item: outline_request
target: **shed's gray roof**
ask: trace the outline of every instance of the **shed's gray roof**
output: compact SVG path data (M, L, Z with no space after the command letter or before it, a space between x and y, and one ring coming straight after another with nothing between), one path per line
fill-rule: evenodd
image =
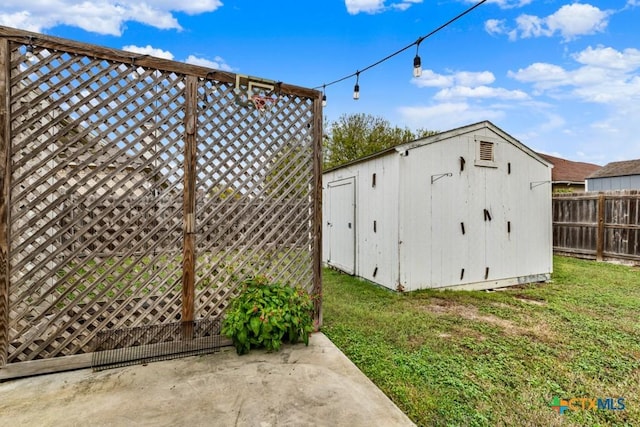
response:
M588 176L587 179L596 178L614 177L619 176L640 175L640 159L631 160L614 162L609 163L597 171Z

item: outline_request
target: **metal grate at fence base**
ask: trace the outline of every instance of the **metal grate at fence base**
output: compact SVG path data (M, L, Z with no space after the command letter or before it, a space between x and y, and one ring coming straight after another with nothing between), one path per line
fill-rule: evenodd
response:
M94 371L99 371L114 368L191 356L216 352L221 348L220 325L220 320L203 319L191 322L179 322L161 325L152 325L123 329L102 331L97 334L92 359L92 367Z

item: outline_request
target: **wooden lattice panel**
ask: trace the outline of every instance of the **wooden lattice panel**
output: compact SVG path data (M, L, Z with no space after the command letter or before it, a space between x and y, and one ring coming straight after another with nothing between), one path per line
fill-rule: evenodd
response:
M313 173L311 162L313 151L311 126L312 118L312 102L308 99L281 95L263 113L249 106L238 108L233 86L207 82L200 90L204 99L214 99L215 105L208 104L199 117L199 156L197 168L197 187L200 194L197 205L198 233L196 237L197 249L196 313L201 317L219 316L231 296L235 295L243 277L265 275L275 281L303 286L310 291L313 284L311 259L309 253L312 239L310 202Z
M180 145L183 76L63 52L39 49L36 61L28 61L17 51L11 64L13 149L11 233L12 292L10 298L11 337L9 362L88 352L96 330L179 320L180 308L177 289L181 275L181 211L175 208L175 201L181 199L182 151Z
M0 219L7 225L6 262L0 276L0 370L10 364L92 352L97 334L107 331L139 330L199 319L219 320L245 276L265 275L274 281L299 285L318 295L320 288L319 224L321 115L318 92L278 83L259 111L248 96L250 78L188 65L26 33L0 26L0 54L8 66L0 71L0 89L5 82L10 114L0 135L0 154L10 156L5 189L8 214ZM320 305L316 299L316 316L320 317ZM35 56L27 56L27 43Z

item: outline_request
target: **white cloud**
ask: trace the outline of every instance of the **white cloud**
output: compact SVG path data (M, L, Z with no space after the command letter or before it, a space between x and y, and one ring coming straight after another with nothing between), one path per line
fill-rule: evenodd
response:
M640 77L638 73L640 69L640 50L633 48L618 51L610 47L599 46L595 48L589 47L570 56L580 65L571 71L557 65L545 63L536 63L515 72L509 71L508 76L521 82L530 83L539 91L557 97L573 97L583 101L621 106L632 104L637 104L640 100ZM560 92L562 88L567 88L568 92Z
M546 28L544 19L542 19L536 16L523 14L516 18L517 27L520 32L520 37L525 38L545 36L551 36L552 32L547 28Z
M498 88L487 86L495 82L495 78L494 74L488 71L476 72L463 71L454 73L447 75L438 74L428 69L423 71L421 78L411 80L417 87L426 87L441 88L434 96L434 99L438 101L446 101L456 99L465 99L469 98L484 99L525 100L529 98L525 92L517 90L509 90L502 88Z
M13 27L35 32L39 32L42 26L41 22L42 18L38 18L32 17L28 11L21 11L13 13L0 13L0 25Z
M156 28L182 30L181 26L173 13L182 12L189 14L195 14L214 11L223 5L220 0L184 0L177 2L166 0L155 0L151 2L125 2L114 0L101 0L93 2L73 0L44 1L40 0L4 0L2 6L3 11L0 15L0 24L38 32L60 25L67 25L80 28L90 32L120 36L124 30L126 22L139 22Z
M448 87L454 85L454 77L450 75L448 76L438 74L428 69L422 70L422 76L417 79L413 79L412 81L416 86L421 87Z
M490 34L495 35L507 33L508 31L505 25L505 20L491 19L485 21L485 31Z
M541 89L549 88L563 85L563 82L568 81L568 73L561 67L553 64L543 63L535 63L527 67L516 72L509 71L508 76L522 82L535 83L536 88Z
M546 133L560 129L566 125L566 119L558 114L548 113L546 122L541 123L536 126L541 132Z
M408 124L418 127L425 127L433 129L447 129L482 120L496 120L504 117L506 109L513 108L513 101L525 101L530 98L524 91L510 90L488 86L497 80L492 72L486 71L477 72L463 71L446 74L439 74L427 68L419 79L412 79L412 83L421 88L434 88L439 89L432 98L432 105L406 106L399 108L399 113ZM511 101L510 103L501 105L488 105L485 100L502 100ZM474 103L466 102L474 99Z
M412 4L408 2L403 2L405 3L393 4L391 7L398 10L403 11L404 11L410 8Z
M529 4L534 0L488 0L486 4L494 4L498 5L502 9L509 9L522 7ZM473 4L477 3L477 0L464 0L465 3Z
M571 134L570 130L564 129L567 123L564 117L549 111L545 108L537 108L533 107L529 112L530 116L541 117L541 121L535 121L535 125L530 128L527 132L517 135L517 138L522 141L527 141L539 138L544 139L544 134L555 134L561 132L567 135ZM538 151L558 157L563 157L565 156L557 152L549 152L544 150L536 149Z
M459 72L454 75L455 82L460 85L467 86L473 86L489 84L493 83L495 81L495 77L492 72L487 71L479 72L470 72L462 71L464 72Z
M554 13L546 17L524 14L517 17L515 23L515 28L508 28L504 20L491 19L485 22L485 31L491 34L508 34L510 39L540 37L549 37L559 34L566 41L572 40L580 36L602 32L607 28L609 18L613 13L588 4L574 3L569 5L564 5Z
M541 96L546 96L555 100L556 107L547 108L549 120L545 124L532 121L525 140L548 150L561 150L565 157L571 158L581 151L582 160L605 164L610 161L640 157L640 113L640 50L633 48L621 50L603 46L587 48L567 56L574 61L573 65L562 66L546 63L535 63L516 71L509 71L508 76L521 82L531 84ZM529 114L537 114L534 107Z
M193 55L189 55L187 59L184 62L191 64L205 67L215 69L226 71L232 71L232 67L231 67L225 62L223 58L216 56L213 61L203 58L197 57Z
M429 106L410 106L400 107L398 110L404 121L415 127L423 127L442 130L450 129L471 123L487 120L497 120L504 116L504 112L488 107L474 106L464 102L445 103Z
M391 5L392 8L404 11L410 8L412 5L422 3L423 0L404 0L400 3L398 3Z
M509 90L502 88L496 88L485 86L472 87L461 86L457 86L452 88L446 88L439 91L433 98L437 100L444 100L474 98L480 98L487 99L491 98L507 100L513 100L520 101L528 99L529 97L525 92L518 90Z
M560 32L566 41L572 39L580 35L586 35L604 31L608 24L608 19L612 12L608 11L603 11L596 7L588 4L584 4L574 3L575 4L562 6L558 11L546 18L546 23L551 33Z
M607 116L591 122L589 126L576 130L578 138L586 142L580 146L588 159L597 163L603 164L610 161L634 159L640 158L640 123L637 119L640 115L640 107L637 103L633 105L628 105L623 108L615 107Z
M162 49L152 47L150 44L144 47L141 47L133 45L127 45L122 48L123 50L139 54L152 56L165 59L172 60L174 59L174 55L171 52L162 50Z
M361 13L373 14L392 9L403 11L409 9L412 5L422 3L424 0L401 0L400 2L392 4L388 6L385 5L385 0L345 0L345 5L348 13L354 15Z
M362 12L367 13L375 13L380 11L384 9L384 0L345 0L345 3L348 13L354 15Z
M216 56L213 61L205 58L198 57L194 55L189 55L183 62L194 65L226 71L232 71L232 67L225 62L223 58ZM174 56L171 52L156 48L149 45L142 47L133 45L123 46L123 50L139 54L152 56L169 60L173 60Z
M621 52L609 47L605 47L599 46L595 49L590 46L577 54L572 55L575 60L581 64L604 68L608 68L626 71L631 71L640 67L640 50L633 48L628 48Z
M613 78L609 81L598 81L594 78L589 84L577 85L573 91L575 95L584 100L589 102L618 105L621 104L627 104L630 100L640 101L640 77L636 76L629 79Z
M530 4L534 0L489 0L488 3L497 4L500 8L504 9L519 8ZM470 0L470 2L474 2L476 0Z
M413 83L420 87L449 87L457 85L472 87L481 85L492 84L495 80L495 76L490 71L474 72L463 71L447 75L438 74L431 70L427 69L423 71L421 78L413 79Z

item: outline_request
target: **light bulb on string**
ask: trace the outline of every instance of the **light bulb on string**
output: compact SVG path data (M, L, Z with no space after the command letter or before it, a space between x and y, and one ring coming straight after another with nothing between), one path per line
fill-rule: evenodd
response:
M359 77L360 72L358 71L356 74L356 82L354 87L353 98L355 100L359 100L360 96Z
M325 85L323 85L322 105L322 107L326 107L327 105L327 99L325 91Z
M37 57L35 52L35 48L33 44L33 37L29 37L29 44L25 46L25 56L27 60L33 63L37 61Z
M28 45L26 48L26 57L28 60L32 60L34 57L34 48L32 45Z
M416 55L414 59L413 77L417 78L421 77L422 73L421 60L420 56Z
M423 39L419 39L416 43L417 48L416 49L416 56L414 57L413 66L413 78L417 78L421 77L422 73L421 59L418 53L419 47L422 40Z
M409 49L415 45L419 48L420 43L426 39L431 37L442 30L448 27L455 22L459 20L490 0L479 0L479 1L431 31L425 35L420 37L415 41L378 60L362 69L362 71L367 71L372 68L376 67L385 62L393 58ZM414 78L418 78L422 76L422 68L421 59L417 51L415 52L413 72ZM347 80L354 76L354 74L350 74L325 84L324 86L330 86ZM354 88L354 99L359 99L359 83L357 79ZM322 86L317 86L312 89L320 89ZM355 74L359 74L360 70Z

